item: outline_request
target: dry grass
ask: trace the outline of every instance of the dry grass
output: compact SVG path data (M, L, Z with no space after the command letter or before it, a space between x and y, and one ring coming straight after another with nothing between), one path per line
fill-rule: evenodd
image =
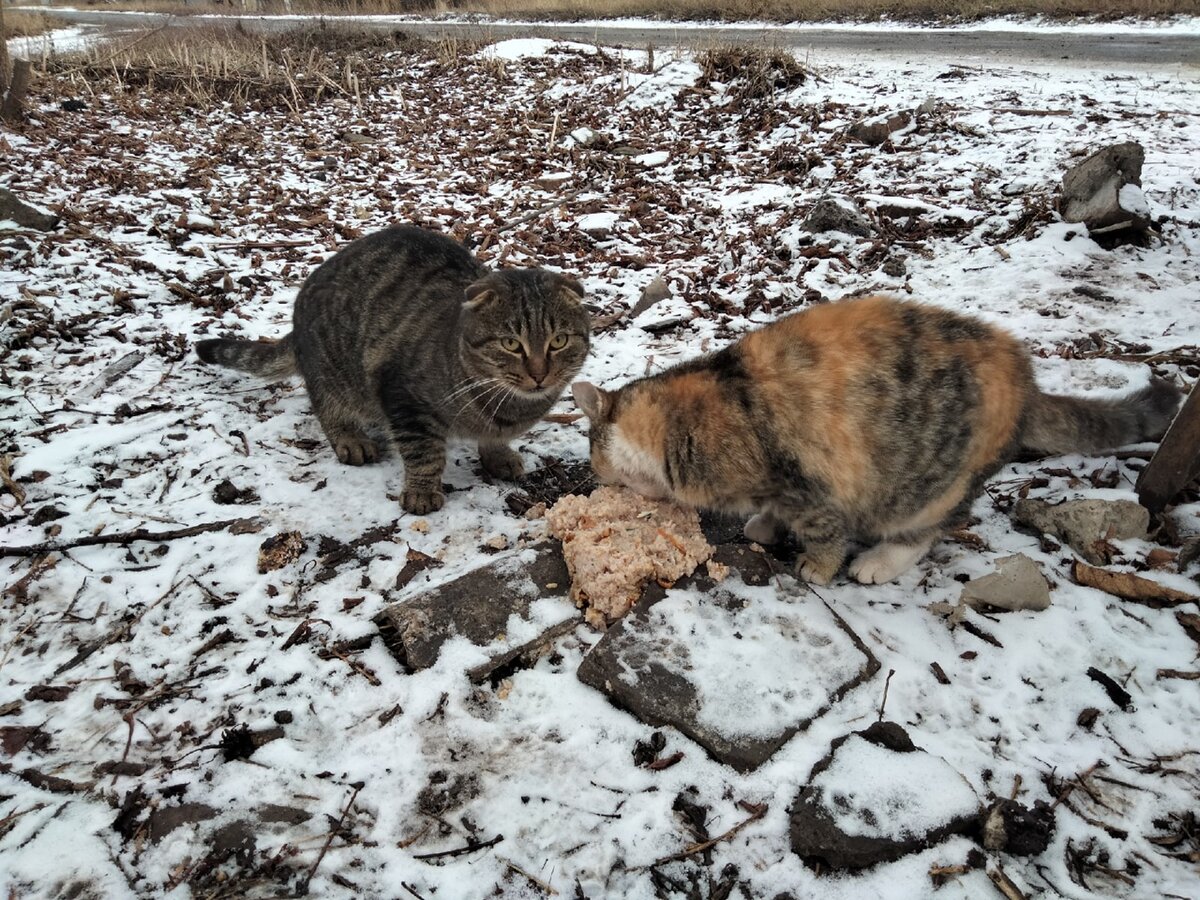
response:
M38 12L30 12L9 10L4 13L4 23L8 37L29 37L43 34L56 27L61 27L61 23Z
M834 21L891 19L915 21L961 21L1001 15L1041 15L1060 19L1082 17L1107 19L1128 16L1156 18L1180 14L1200 15L1200 0L291 0L292 12L330 15L403 13L482 12L499 16L542 19L568 19L637 16L650 18L701 20ZM139 9L183 13L201 11L240 11L235 3L185 6L177 0L120 0L103 4L103 8ZM259 13L285 12L284 0L257 0Z
M154 89L182 94L201 106L220 101L286 106L297 113L307 106L335 96L358 102L371 85L371 62L387 51L427 52L425 45L398 32L362 31L305 26L263 37L236 27L215 25L183 28L165 27L144 32L115 48L110 44L98 44L82 52L48 62L49 68L71 81L79 91L95 90L97 85Z

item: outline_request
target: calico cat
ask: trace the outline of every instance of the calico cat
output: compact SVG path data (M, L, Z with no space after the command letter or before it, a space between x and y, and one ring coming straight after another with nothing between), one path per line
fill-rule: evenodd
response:
M494 477L515 478L523 472L520 456L506 444L540 420L581 367L589 347L590 319L582 303L583 287L574 279L542 269L488 271L459 242L413 226L396 226L355 240L318 267L304 282L295 301L293 331L276 342L218 339L198 342L199 359L274 378L298 371L303 376L315 413L340 462L353 466L376 461L380 449L368 432L386 428L404 462L405 480L401 503L406 511L422 515L441 508L446 439L455 435L477 439L483 468Z
M649 496L670 497L686 505L754 515L744 529L749 538L768 544L786 526L803 542L805 551L796 568L800 578L826 585L841 568L852 538L874 544L852 562L848 574L865 584L892 580L920 560L945 528L963 518L988 477L1022 450L1047 454L1090 451L1161 437L1178 405L1180 391L1157 378L1136 394L1113 402L1046 395L1037 388L1028 354L1014 337L999 328L934 307L879 296L813 307L748 334L726 348L608 392L582 381L573 386L575 400L590 420L591 465L602 481L622 483Z

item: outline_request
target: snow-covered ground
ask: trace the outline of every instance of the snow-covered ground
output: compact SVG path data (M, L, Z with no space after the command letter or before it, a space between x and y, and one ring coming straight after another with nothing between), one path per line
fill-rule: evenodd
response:
M432 669L407 674L379 639L373 617L386 605L488 562L500 535L513 547L541 539L541 525L508 512L506 485L484 483L472 448L452 448L446 509L420 521L399 511L399 461L354 470L335 463L297 382L262 383L198 365L189 345L213 334L282 335L298 285L313 266L358 233L410 220L470 239L490 264L547 264L581 277L603 322L583 376L610 385L700 353L793 309L870 290L907 294L1003 323L1027 341L1045 387L1106 397L1145 383L1151 367L1190 386L1200 355L1200 87L1193 70L1084 71L1056 65L998 68L829 54L805 60L819 76L760 97L707 77L692 56L608 51L540 43L511 44L474 55L405 45L363 63L363 105L336 98L295 115L279 104L207 107L137 87L116 97L112 82L81 90L86 110L62 111L63 87L41 82L30 123L0 133L0 184L65 213L59 232L0 231L4 445L14 481L1 496L4 546L143 528L156 532L244 517L249 523L174 539L5 559L0 629L0 889L7 897L267 897L311 871L312 896L347 897L1000 897L982 868L931 881L930 866L963 864L974 844L964 837L852 877L811 871L789 850L787 807L833 739L876 721L888 670L887 716L963 776L979 797L1062 798L1052 845L1037 858L996 858L1029 897L1198 897L1194 810L1200 797L1200 681L1157 677L1160 669L1195 671L1197 647L1171 611L1132 605L1071 582L1068 552L1014 528L1006 512L1014 497L1128 497L1142 458L1074 457L1006 467L974 507L975 522L894 584L869 588L840 580L820 593L882 662L882 674L852 692L754 772L739 774L671 731L663 754L683 757L660 771L637 766L631 751L653 731L577 680L574 670L599 635L582 625L549 656L493 686L466 679L481 651L453 640ZM1052 211L1064 167L1101 144L1133 139L1145 144L1144 192L1162 231L1146 248L1103 249ZM964 581L1016 551L1032 556L1054 583L1048 611L945 618ZM880 227L874 238L807 234L798 223L827 194L858 199ZM520 442L525 461L586 459L585 425L564 414ZM851 121L932 101L913 128L880 149L847 141ZM705 852L653 867L698 839L671 810L680 794L705 811L707 835L719 837L764 803L762 816ZM283 569L258 573L259 544L298 531L307 549ZM674 294L635 321L613 320L658 276ZM1113 568L1145 570L1154 542L1125 541ZM733 634L705 633L703 673L713 678ZM1120 682L1134 699L1123 711L1087 673L1093 666ZM443 562L396 590L411 549ZM321 557L375 529L357 553L330 574ZM771 597L746 591L747 603L806 602L786 576ZM1173 513L1182 537L1200 530L1200 503ZM145 357L108 386L96 379L133 351ZM1153 570L1146 576L1194 592L1189 576ZM721 624L690 603L675 604L687 622ZM766 672L789 656L777 649L760 661ZM260 746L237 749L241 725Z

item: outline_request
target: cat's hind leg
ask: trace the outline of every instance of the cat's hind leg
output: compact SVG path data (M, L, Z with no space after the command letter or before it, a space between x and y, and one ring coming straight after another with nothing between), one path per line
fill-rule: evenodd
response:
M917 563L930 549L937 537L936 530L924 534L882 541L858 555L851 563L848 570L851 577L863 584L882 584L894 580Z
M780 539L785 526L768 513L758 513L750 518L746 523L743 530L744 535L747 539L762 544L774 544Z
M354 415L359 405L351 402L340 392L318 388L314 391L310 384L309 395L319 422L337 457L341 463L354 466L359 466L376 462L380 456L379 445L365 434L362 419Z
M506 480L514 480L520 477L524 472L524 466L519 454L502 441L479 440L480 459L484 470L490 476Z

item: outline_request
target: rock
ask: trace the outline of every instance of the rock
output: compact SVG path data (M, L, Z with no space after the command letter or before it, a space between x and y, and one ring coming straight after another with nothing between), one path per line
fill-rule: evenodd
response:
M712 559L734 571L719 584L702 569L667 589L651 583L628 615L613 624L583 660L577 674L581 681L605 693L613 703L652 727L671 726L703 747L714 758L740 771L752 771L851 689L878 671L879 663L846 623L812 594L790 599L747 590L745 586L768 585L778 564L744 544L720 544Z
M609 237L616 227L617 223L617 215L610 212L598 212L582 215L578 221L578 228L593 238L602 239Z
M558 637L573 630L582 617L568 598L570 577L556 541L501 558L406 601L387 606L375 620L389 649L404 666L413 671L428 668L435 663L445 642L458 635L489 651L488 661L468 671L472 681L482 681L498 668L518 661L532 661L542 654ZM542 599L557 599L559 603L531 618L533 604ZM512 618L521 619L521 627L513 628Z
M1045 610L1051 603L1048 583L1034 560L1021 553L996 560L996 572L968 582L963 586L961 598L963 602L975 608L986 606L1008 610Z
M181 803L160 806L152 810L147 821L148 831L148 838L151 843L157 843L171 832L180 827L205 822L217 817L220 813L217 809L202 803Z
M631 311L630 317L635 318L657 303L669 298L671 294L670 288L661 276L657 276L642 290L640 298Z
M60 220L60 216L45 212L20 200L13 192L0 187L0 222L7 221L13 221L20 227L43 231L49 231L56 227Z
M904 277L907 273L907 269L905 261L898 257L889 257L883 264L881 268L884 273L892 277Z
M1045 500L1026 499L1018 500L1013 515L1018 523L1063 540L1083 558L1094 565L1105 565L1108 561L1103 545L1106 541L1144 538L1149 526L1149 512L1139 504L1129 500L1075 500L1053 505Z
M60 106L63 111L70 112L80 112L89 109L87 102L77 98L69 98L62 101Z
M601 135L593 129L586 127L581 127L571 132L569 136L576 145L586 148L597 144L601 139Z
M1009 799L999 799L986 810L980 819L981 841L984 848L991 851L1003 851L1014 855L1029 856L1041 854L1049 845L1055 823L1055 816L1052 808L1043 801L1037 801L1032 809Z
M944 760L915 746L904 729L895 723L878 722L867 729L835 739L825 757L817 763L789 811L791 847L809 865L838 869L861 869L928 848L954 834L964 833L975 827L980 813L977 796L965 779Z
M912 110L902 110L883 114L858 121L849 126L848 131L849 136L853 139L872 146L877 146L883 144L895 133L911 125L915 117Z
M1131 232L1137 234L1144 232L1150 223L1149 208L1140 189L1144 150L1137 142L1126 142L1102 148L1068 170L1063 177L1059 208L1065 221L1085 223L1091 233Z
M825 197L816 203L802 222L800 227L811 233L839 232L856 236L869 236L873 231L873 226L853 202L845 198Z
M220 505L241 504L246 504L258 502L259 496L253 488L238 488L228 479L223 479L214 489L212 494L214 502Z

